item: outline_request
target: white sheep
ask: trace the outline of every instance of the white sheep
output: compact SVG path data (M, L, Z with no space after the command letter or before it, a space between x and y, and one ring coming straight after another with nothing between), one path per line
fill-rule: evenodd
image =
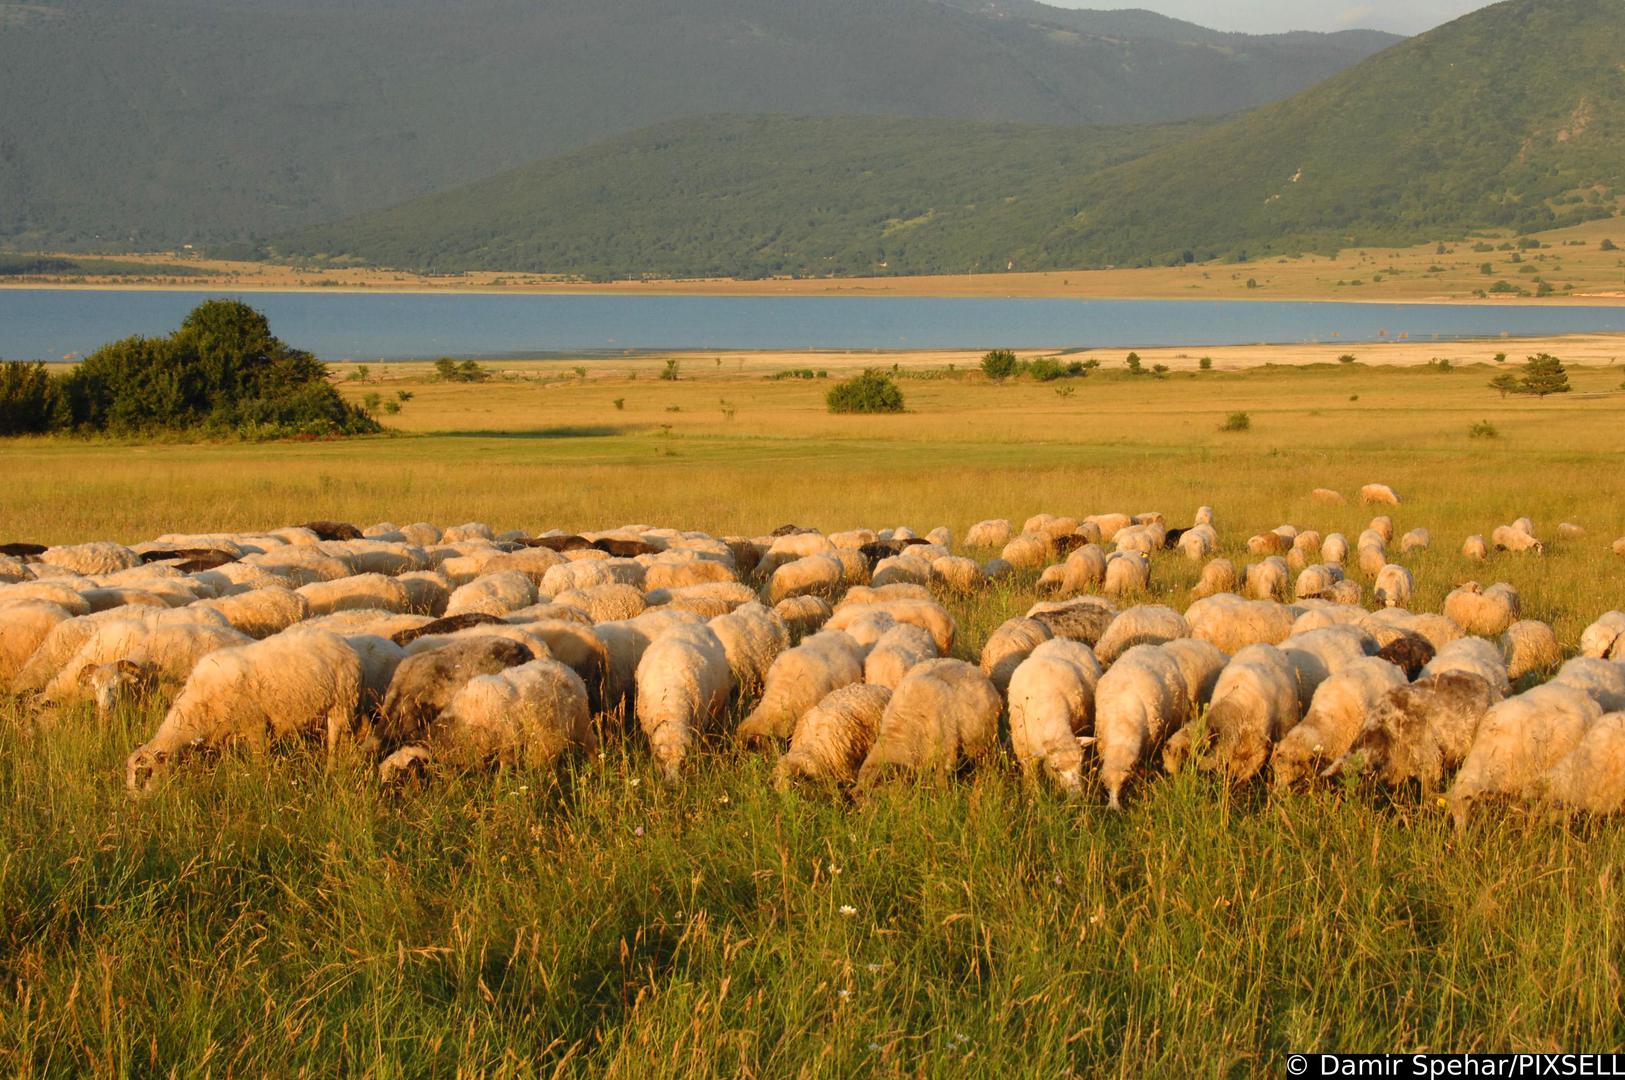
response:
M931 563L925 559L906 553L901 555L885 558L876 564L873 574L868 582L859 581L855 584L872 584L877 587L891 584L902 583L929 586L932 579ZM860 564L863 557L858 556Z
M1013 538L1002 547L999 557L1018 570L1031 571L1041 570L1049 560L1053 546L1046 536L1024 533Z
M1096 688L1095 738L1100 760L1100 778L1113 809L1121 809L1121 792L1144 758L1190 719L1189 692L1182 670L1171 655L1158 646L1140 646L1128 651L1104 674Z
M211 652L252 644L252 639L227 626L195 623L165 623L154 619L137 622L109 622L92 634L45 688L41 696L49 706L70 707L92 700L100 717L107 717L128 690L145 685L168 692L183 685L199 662Z
M1216 558L1205 564L1201 573L1198 584L1192 589L1192 596L1201 599L1209 598L1222 594L1234 593L1238 585L1237 573L1232 562L1225 558Z
M1500 583L1486 589L1476 582L1469 581L1454 590L1445 598L1442 613L1460 626L1466 633L1486 637L1495 637L1504 633L1518 618L1521 608L1520 596L1512 586Z
M428 728L426 740L395 752L380 767L380 777L387 783L399 778L406 770L434 761L465 769L509 765L535 769L549 766L573 746L589 753L597 747L586 686L572 669L553 660L544 658L470 679L455 695L439 718Z
M1497 646L1481 638L1464 637L1445 644L1437 649L1436 655L1423 669L1418 677L1426 677L1455 671L1476 675L1490 685L1499 697L1505 697L1512 693L1503 656Z
M1043 623L1054 636L1078 641L1093 647L1119 614L1118 608L1109 600L1101 597L1085 596L1063 601L1036 602L1025 615Z
M990 519L973 524L967 531L964 542L967 548L984 550L1001 549L1008 543L1014 533L1011 522L1005 519Z
M741 605L760 601L757 592L741 582L713 582L676 588L651 590L644 595L645 602L651 607L668 606L692 612L707 619L732 611ZM802 607L827 613L827 602L818 597L797 597L780 603L787 609Z
M1115 597L1145 592L1150 588L1151 565L1149 557L1142 553L1118 552L1108 558L1102 588L1104 595Z
M592 626L591 631L604 648L605 668L602 707L606 713L619 714L635 699L635 679L637 667L650 643L675 625L700 626L707 620L694 613L672 608L652 608L630 620L603 622Z
M864 682L894 689L911 670L920 663L940 657L934 641L924 629L908 624L898 624L882 635L864 659Z
M373 733L383 748L394 749L425 739L432 726L470 679L495 674L547 655L540 643L526 644L504 636L486 635L451 640L437 648L409 655L397 666L380 708Z
M773 572L765 591L769 603L776 604L786 599L807 595L829 597L836 595L845 583L845 569L840 559L828 553L806 556L780 565Z
M1462 546L1461 553L1463 558L1476 561L1485 561L1488 557L1488 547L1482 535L1475 534L1467 537Z
M1579 656L1586 657L1620 660L1625 658L1625 612L1609 611L1600 617L1582 632Z
M1231 656L1250 645L1259 644L1279 644L1292 634L1294 625L1303 609L1267 601L1249 601L1228 592L1196 601L1184 613L1192 636L1209 642Z
M1184 532L1177 542L1177 548L1186 559L1193 562L1205 562L1218 547L1218 536L1211 526L1199 524Z
M1379 603L1388 608L1409 608L1414 592L1414 579L1409 571L1405 567L1391 563L1382 567L1376 576L1374 587L1374 596Z
M1102 663L1108 666L1129 649L1143 644L1160 644L1190 636L1190 628L1181 614L1169 607L1157 605L1143 605L1127 609L1115 618L1100 637L1094 648L1095 654Z
M528 576L515 571L508 571L480 577L458 588L449 598L445 611L447 617L468 613L504 615L535 604L538 600L537 586Z
M202 750L239 746L261 755L275 742L297 738L322 737L330 753L353 736L363 693L363 659L338 635L307 631L212 653L199 662L153 737L130 755L125 772L129 789L140 793L188 754Z
M1086 591L1103 583L1106 573L1108 558L1100 546L1090 543L1071 551L1063 563L1045 568L1038 583L1038 592L1067 597Z
M711 619L708 624L723 645L736 686L744 693L753 693L763 687L769 670L780 655L790 647L790 632L784 621L767 608L757 603L741 605L730 613Z
M805 596L788 599L773 606L773 610L785 623L791 632L792 640L798 640L821 629L832 616L832 608L828 601L820 597Z
M965 763L977 762L997 749L999 719L1004 705L992 683L977 667L959 660L937 658L916 666L894 691L883 715L873 744L858 773L857 789L867 792L897 773L945 774Z
M1113 540L1118 532L1134 524L1134 519L1129 515L1118 512L1103 514L1091 515L1084 518L1082 524L1091 526L1100 532L1100 542Z
M1579 657L1566 662L1549 685L1556 684L1571 686L1585 693L1598 703L1604 712L1625 711L1625 664L1585 657Z
M1015 671L1009 683L1010 743L1017 762L1029 778L1035 778L1040 772L1070 796L1082 794L1084 749L1093 739L1095 690L1103 674L1099 663L1086 645L1059 638L1040 645Z
M563 555L546 548L536 547L510 552L499 552L488 558L483 559L480 573L494 573L515 572L523 574L540 588L548 571L567 562Z
M1389 485L1378 483L1372 483L1362 486L1360 493L1362 501L1367 504L1379 504L1397 506L1402 502L1399 497Z
M410 606L410 598L404 585L393 578L376 573L365 573L332 581L314 582L294 590L305 600L309 616L316 617L342 611L363 610L379 610L398 613L407 611Z
M958 628L953 617L944 607L929 599L902 598L858 599L849 593L848 598L841 603L825 624L827 630L842 630L851 622L864 616L867 611L878 608L890 615L896 622L917 625L931 633L936 643L939 655L951 655Z
M668 779L675 779L702 733L720 717L733 694L733 680L725 648L710 627L678 626L654 640L644 652L636 671L636 715L655 759Z
M1431 545L1431 532L1422 526L1405 533L1401 540L1401 554L1408 554L1414 552L1427 550Z
M534 587L542 594L554 595L574 589L585 589L601 585L622 584L643 588L646 571L644 566L630 558L615 558L606 556L594 559L573 559L547 570L540 585ZM568 552L567 556L579 555L581 552ZM600 556L604 553L589 549Z
M1283 600L1288 596L1290 579L1286 562L1278 556L1272 556L1258 563L1250 564L1243 569L1241 580L1241 594L1247 598L1260 601Z
M1492 531L1491 542L1496 549L1520 554L1527 553L1540 554L1544 552L1544 544L1539 540L1523 529L1512 526L1499 526Z
M797 781L830 782L848 784L855 781L878 733L882 717L893 693L886 686L854 684L833 691L805 713L796 723L788 749L774 769L774 784L782 789Z
M1299 600L1327 597L1343 579L1341 569L1334 564L1318 564L1305 567L1296 580L1294 587L1294 597Z
M1350 549L1347 538L1341 533L1334 532L1328 535L1322 543L1321 548L1321 559L1323 564L1341 566L1347 562Z
M73 614L59 605L45 602L30 602L0 609L0 688L22 689L15 683L29 660L56 627L75 618Z
M781 653L768 670L762 696L756 707L739 726L738 737L748 744L788 740L799 717L830 693L841 687L862 681L864 676L864 652L852 637L838 630L826 630L806 638L797 646Z
M980 666L983 673L989 677L1001 694L1005 691L1014 672L1036 647L1055 636L1043 621L1026 617L1015 617L1000 625L989 637L981 653Z
M1511 625L1501 637L1500 646L1508 677L1514 683L1529 675L1555 669L1562 661L1562 652L1553 629L1546 623L1533 620L1522 620Z
M133 550L112 542L98 541L82 544L51 547L37 557L42 564L82 575L105 574L141 566L141 558Z
M1625 712L1614 712L1597 719L1574 749L1538 779L1533 786L1536 793L1547 801L1566 810L1600 816L1616 814L1625 809Z
M554 597L552 602L557 605L574 608L584 613L593 622L627 619L635 617L649 607L644 595L636 586L621 584L610 584L563 592Z
M1236 781L1246 781L1257 775L1269 758L1271 747L1298 722L1302 714L1296 674L1286 653L1270 645L1251 645L1239 651L1221 673L1205 718L1207 747L1192 742L1196 757L1209 767L1223 770ZM1171 772L1180 768L1183 748L1175 743L1164 756L1164 764Z
M15 584L0 586L0 610L23 604L47 603L57 605L75 616L91 615L90 605L76 589L65 583L54 581L32 581Z
M296 592L280 586L273 586L199 602L195 607L216 611L233 627L253 638L260 639L267 638L305 620L311 614L305 598Z
M1270 758L1274 780L1277 789L1285 789L1312 775L1347 752L1362 730L1369 712L1392 690L1407 685L1404 672L1384 660L1368 657L1350 663L1320 685L1304 718L1280 738Z
M1577 748L1588 729L1604 714L1600 706L1582 690L1559 684L1547 684L1494 705L1481 721L1473 743L1446 798L1457 827L1465 826L1472 805L1489 795L1524 796L1543 774Z
M1299 691L1301 710L1307 712L1320 685L1333 676L1358 661L1377 655L1379 648L1374 637L1356 625L1344 624L1297 633L1279 644L1292 667Z
M1367 711L1365 723L1348 751L1324 772L1331 777L1348 768L1371 771L1381 783L1394 789L1416 781L1427 796L1440 788L1445 776L1458 768L1470 750L1483 718L1503 697L1482 677L1463 671L1451 671L1394 687Z
M973 559L957 556L939 556L930 562L930 583L934 588L957 593L970 593L982 586L986 580L980 567Z

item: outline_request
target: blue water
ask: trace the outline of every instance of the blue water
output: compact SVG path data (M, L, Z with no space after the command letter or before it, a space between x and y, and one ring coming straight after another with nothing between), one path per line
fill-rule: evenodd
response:
M491 356L658 349L848 349L861 350L1203 346L1264 343L1365 342L1407 336L1414 340L1625 332L1625 307L1548 307L1532 305L1415 305L1241 301L1112 301L810 297L544 296L532 295L289 293L244 292L235 294L267 313L278 336L327 360ZM106 342L134 334L168 333L200 299L220 292L0 290L0 358L57 360L86 353Z

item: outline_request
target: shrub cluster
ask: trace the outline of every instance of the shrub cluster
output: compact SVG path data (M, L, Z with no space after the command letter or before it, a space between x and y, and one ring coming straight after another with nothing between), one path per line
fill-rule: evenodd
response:
M980 366L984 375L997 383L1025 374L1040 382L1049 382L1064 378L1084 377L1100 363L1096 360L1075 360L1064 363L1054 358L1040 357L1030 361L1020 361L1012 351L1000 349L989 352L982 359Z
M309 353L291 348L272 335L265 316L237 300L210 300L193 310L174 333L162 338L133 337L104 346L62 376L49 376L41 365L8 363L0 373L0 435L53 431L126 434L193 431L205 434L268 437L349 435L376 432L380 427L365 411L345 402L328 380L326 366Z
M826 400L829 412L867 414L900 413L904 411L904 401L902 392L891 378L879 370L870 369L857 376L839 383L827 391Z

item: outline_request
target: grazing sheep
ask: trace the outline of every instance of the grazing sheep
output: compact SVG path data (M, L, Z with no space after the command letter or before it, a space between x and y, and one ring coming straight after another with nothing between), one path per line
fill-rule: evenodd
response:
M1312 491L1310 496L1312 501L1324 505L1344 505L1348 500L1338 491L1326 488L1317 488Z
M1428 529L1419 527L1408 532L1401 538L1401 553L1407 554L1417 551L1425 551L1431 546L1431 534Z
M1615 540L1612 546L1612 550L1615 555L1625 557L1625 536Z
M1435 658L1437 651L1428 640L1418 635L1400 632L1379 649L1377 656L1403 671L1408 679L1416 679Z
M1461 552L1462 557L1470 560L1483 561L1488 558L1488 549L1483 536L1474 534L1470 536L1464 541Z
M408 610L410 599L405 587L393 578L374 573L366 573L329 582L315 582L295 590L305 600L309 617L318 617L342 611L365 610L377 610L398 613Z
M930 562L930 582L933 587L951 592L972 593L986 582L981 567L972 559L956 556L940 556Z
M1465 637L1441 646L1437 653L1420 674L1425 677L1457 671L1473 674L1485 680L1501 698L1512 693L1503 658L1497 646L1481 638Z
M1007 519L993 519L979 522L971 526L965 535L965 544L967 548L984 550L1001 549L1009 542L1013 534L1013 527Z
M934 641L928 633L919 627L907 624L896 625L880 637L865 659L863 677L865 682L894 689L917 664L939 657Z
M494 540L495 536L494 532L489 525L478 522L471 522L445 529L439 541L444 544L450 544L473 540Z
M21 689L16 683L20 675L32 657L56 627L75 619L73 614L59 605L43 602L33 602L0 609L0 688Z
M89 543L52 547L37 556L38 560L45 565L86 576L111 573L141 566L141 557L130 549L111 542L99 541Z
M998 723L1004 705L995 687L978 668L960 660L940 659L920 663L896 688L883 714L874 742L858 773L857 790L866 792L898 773L943 774L963 764L978 761L997 749Z
M47 705L66 708L88 701L94 702L98 717L106 718L128 691L138 688L151 688L170 693L184 684L203 657L220 650L251 644L253 639L225 625L205 623L166 623L156 620L111 621L98 628L65 664L40 695Z
M737 580L733 570L722 562L709 559L693 559L678 563L654 563L647 568L644 581L644 589L651 591L662 589L676 589L690 586L722 582L731 582Z
M832 608L828 601L821 597L803 596L785 600L773 606L773 611L785 624L790 631L792 640L797 640L819 631L832 616Z
M1290 636L1302 609L1266 601L1251 601L1232 594L1224 593L1194 602L1184 614L1192 636L1209 642L1232 656L1251 644L1278 645Z
M92 613L123 607L146 607L165 608L182 604L172 604L162 596L149 591L125 587L85 588L80 594L89 606ZM187 603L194 599L190 597L180 603Z
M1443 605L1443 613L1469 634L1486 637L1494 637L1503 634L1518 618L1521 608L1519 595L1515 589L1503 583L1492 586L1486 590L1476 582L1467 582L1448 594Z
M1362 574L1374 578L1380 575L1381 571L1390 564L1385 546L1365 543L1361 543L1357 546L1356 557L1356 564Z
M392 635L391 640L404 649L422 638L432 636L448 636L475 626L506 625L507 620L503 617L478 613L466 613L462 615L432 620L421 625L401 630Z
M1458 827L1465 826L1472 805L1491 795L1524 796L1541 776L1578 747L1585 734L1604 713L1600 707L1585 691L1553 682L1495 704L1481 720L1474 739L1446 799Z
M656 761L669 781L676 779L685 760L701 734L723 713L733 693L733 682L724 645L709 627L676 626L651 642L639 662L636 674L636 715Z
M1347 752L1327 769L1324 775L1335 776L1345 769L1370 770L1382 784L1395 789L1415 780L1425 796L1441 788L1445 775L1457 769L1471 748L1482 718L1503 698L1483 679L1466 671L1451 671L1394 687L1368 710L1364 725Z
M1247 548L1250 555L1265 556L1280 554L1289 549L1289 543L1279 533L1271 531L1252 536L1247 542Z
M1108 666L1129 649L1139 645L1163 643L1190 636L1190 629L1183 616L1167 606L1145 605L1131 608L1118 615L1099 638L1094 650L1100 661Z
M52 581L33 581L23 583L0 586L0 611L13 606L24 604L47 603L61 607L76 617L92 614L90 605L77 590L64 583Z
M1101 542L1113 540L1118 532L1134 524L1134 520L1127 514L1119 513L1108 513L1110 514L1091 515L1083 519L1083 524L1091 526L1100 532Z
M545 548L524 548L514 552L500 552L485 560L480 568L481 573L498 573L513 572L523 574L540 588L549 570L568 561L560 554Z
M632 618L643 612L648 606L643 593L632 585L616 584L596 586L580 590L572 590L561 593L553 598L553 604L574 608L585 613L592 622L620 620Z
M838 630L826 630L805 639L800 645L782 652L768 669L761 698L756 707L739 726L738 737L748 745L789 739L798 719L827 695L840 687L864 681L864 654L860 645L849 635Z
M463 769L513 765L528 768L549 767L572 746L590 752L597 747L586 688L575 671L550 659L542 658L468 680L428 730L426 740L393 753L380 767L380 778L388 784L433 760Z
M1437 650L1466 635L1457 624L1441 615L1429 613L1413 613L1401 608L1385 608L1367 615L1357 623L1375 637L1380 645L1385 645L1399 636L1407 633L1422 637Z
M1334 603L1320 603L1312 605L1295 605L1303 610L1293 624L1291 634L1300 634L1333 626L1350 625L1357 625L1370 614L1362 608Z
M929 531L925 538L928 543L940 546L947 549L951 549L953 545L952 540L952 531L946 526L937 526Z
M1534 791L1546 801L1571 812L1581 812L1596 816L1613 815L1625 810L1625 713L1613 712L1600 718L1589 729L1574 749L1538 779L1533 786Z
M1189 695L1182 671L1174 658L1159 646L1140 646L1126 652L1100 680L1096 688L1095 736L1101 764L1099 777L1108 794L1111 809L1121 809L1122 790L1148 754L1154 751L1170 733L1182 728L1189 718Z
M325 555L312 545L292 545L270 550L261 554L245 556L238 566L260 570L275 576L291 588L295 588L321 581L335 581L350 575L351 569L344 561Z
M1387 608L1409 608L1414 592L1414 579L1405 567L1394 564L1387 564L1377 573L1374 588L1374 595L1377 601Z
M1125 553L1119 552L1112 555L1107 562L1102 591L1107 596L1116 597L1143 592L1149 589L1151 564L1148 556L1142 553Z
M1303 720L1281 737L1271 756L1275 787L1285 789L1312 775L1347 752L1363 729L1368 713L1392 690L1407 685L1404 674L1395 666L1375 657L1353 661L1320 685Z
M1010 745L1018 763L1030 780L1041 773L1070 796L1082 795L1085 745L1092 741L1095 690L1102 676L1101 666L1086 646L1062 639L1043 643L1016 669L1009 682Z
M1210 557L1218 545L1218 536L1211 526L1199 524L1181 534L1177 542L1177 548L1186 559L1193 562L1202 562Z
M308 631L211 653L199 662L153 737L130 755L126 768L127 786L136 793L147 789L154 781L192 752L238 745L262 754L274 743L292 738L323 737L330 753L353 735L363 689L363 659L338 635Z
M747 585L739 582L713 582L671 589L652 590L644 595L645 602L652 607L667 606L692 612L705 618L712 618L729 612L744 604L758 602L759 595ZM780 603L792 607L800 605L811 610L828 610L827 602L817 597L797 597Z
M1585 693L1598 703L1604 712L1625 711L1625 664L1592 658L1580 657L1566 662L1549 685L1558 684L1570 686Z
M1072 640L1093 647L1119 614L1117 607L1109 600L1099 597L1078 597L1069 600L1037 603L1026 613L1027 617L1043 623L1053 636Z
M389 543L372 540L359 539L345 542L323 543L317 550L346 562L358 574L379 574L391 577L404 573L427 569L429 560L424 550L402 543Z
M815 554L781 564L773 572L766 588L768 602L775 604L789 598L807 595L833 597L845 583L844 564L832 554Z
M1233 562L1224 558L1217 558L1210 561L1203 567L1198 584L1192 589L1192 595L1199 599L1234 593L1237 587L1237 575Z
M554 595L574 589L579 590L602 585L625 584L642 588L646 572L645 567L631 559L620 559L607 557L596 559L575 559L553 567L545 572L541 585L534 587L543 594Z
M396 580L406 592L407 602L406 611L429 615L438 618L443 616L455 587L449 579L437 571L429 570L411 572L397 576Z
M1034 648L1053 637L1053 633L1044 622L1030 617L1016 617L1006 621L990 635L981 653L980 662L981 671L990 678L1001 694L1005 692L1016 668L1028 658Z
M498 615L504 615L535 604L538 600L537 586L530 578L519 572L509 571L480 577L460 587L450 596L445 611L446 617L473 612Z
M1492 531L1491 541L1496 549L1516 553L1531 553L1540 554L1544 552L1544 544L1522 529L1510 526L1500 526Z
M1379 650L1375 639L1356 625L1345 624L1312 630L1289 637L1278 646L1286 655L1293 669L1299 691L1301 711L1307 712L1320 685L1355 662L1378 655Z
M1091 543L1077 548L1069 553L1064 563L1046 568L1043 573L1038 584L1038 590L1043 593L1068 597L1100 585L1105 579L1108 560L1103 548Z
M797 722L787 750L774 770L774 784L783 790L796 781L828 782L850 784L854 781L878 734L882 717L892 695L891 688L878 685L853 684L833 691L805 713Z
M999 557L1018 570L1031 571L1041 570L1049 560L1052 546L1047 537L1025 533L1013 538L1002 547Z
M1346 606L1359 606L1363 601L1363 589L1356 581L1344 580L1335 583L1329 592L1325 595L1325 599L1337 605Z
M1524 620L1512 624L1501 637L1500 646L1509 679L1515 683L1527 676L1555 669L1562 661L1562 653L1553 629L1545 623L1533 620Z
M1238 651L1220 675L1206 718L1208 748L1192 745L1197 757L1208 767L1224 770L1234 781L1248 781L1260 771L1268 759L1271 747L1299 721L1301 710L1297 679L1289 657L1281 650L1269 645L1254 645ZM1184 748L1174 743L1164 755L1164 765L1172 772L1181 767ZM1193 730L1184 738L1195 739Z
M1196 526L1207 526L1211 528L1216 528L1216 522L1214 510L1211 506L1204 505L1198 508L1192 520Z
M1401 501L1399 497L1389 485L1377 483L1363 485L1360 491L1362 501L1367 504L1378 504L1396 506L1400 505Z
M1297 600L1327 597L1342 579L1341 570L1333 565L1317 564L1306 568L1300 573L1294 586L1294 594Z
M932 635L940 655L946 656L951 654L957 631L955 619L944 607L929 599L883 599L871 602L843 601L825 625L826 630L843 630L854 621L865 616L868 611L878 609L887 613L897 622L920 626Z
M624 716L634 702L636 670L644 652L652 641L674 626L702 626L706 621L697 614L674 608L652 608L630 620L598 623L590 628L604 650L605 667L603 678L602 709L607 715Z
M1582 632L1579 656L1586 657L1620 660L1625 658L1625 612L1609 611Z
M1321 548L1321 559L1323 564L1341 566L1346 563L1350 548L1346 537L1341 533L1333 533L1328 535L1322 543Z
M1138 553L1148 555L1164 548L1168 531L1163 526L1154 524L1132 526L1119 531L1113 539L1114 548L1116 552Z
M910 553L883 559L876 566L873 574L867 583L877 587L900 583L928 586L932 580L931 563ZM866 584L860 580L855 584Z
M708 624L722 644L736 685L743 693L754 693L764 685L769 670L781 654L790 647L790 632L784 622L769 609L756 602L739 606L730 613L711 619Z
M456 639L430 651L407 656L396 669L385 695L373 733L387 751L422 739L457 694L475 677L494 674L538 659L534 648L502 636L475 637Z
M1250 599L1264 601L1284 599L1289 591L1289 574L1285 562L1276 555L1259 563L1251 564L1244 568L1241 578L1241 594Z

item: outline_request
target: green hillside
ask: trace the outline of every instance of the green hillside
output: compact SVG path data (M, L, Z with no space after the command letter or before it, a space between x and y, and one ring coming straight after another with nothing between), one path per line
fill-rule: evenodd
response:
M278 255L321 256L429 270L494 269L558 270L583 275L759 276L1003 269L1011 229L1031 236L1050 221L1048 209L1027 213L1047 185L1075 185L1104 168L1187 138L1200 124L1079 129L872 118L790 118L726 117L664 125L450 192L278 240Z
M401 267L507 269L620 276L952 272L1142 264L1364 244L1411 242L1481 228L1538 229L1613 212L1625 178L1625 4L1618 0L1511 0L1394 47L1315 88L1224 123L1143 128L1021 128L874 120L721 119L664 126L386 211L287 237L276 246L284 254L324 254Z
M0 0L0 244L19 250L65 246L130 249L259 237L402 202L665 121L726 113L943 117L989 122L1066 124L1162 122L1239 109L1282 98L1338 71L1394 39L1364 34L1212 39L1207 31L1108 13L1078 13L1031 4L1021 17L924 0L190 0Z

